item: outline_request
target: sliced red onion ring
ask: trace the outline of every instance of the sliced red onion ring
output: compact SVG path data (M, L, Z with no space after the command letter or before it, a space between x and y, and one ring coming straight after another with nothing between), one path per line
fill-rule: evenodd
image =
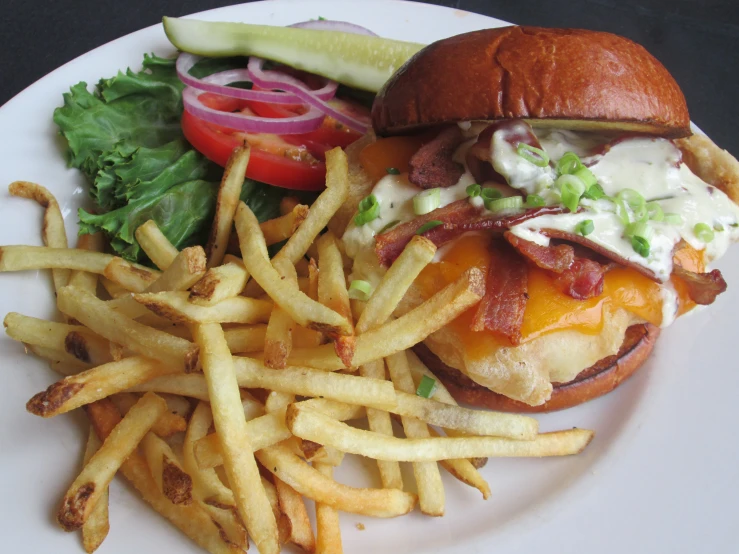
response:
M317 30L333 31L370 36L379 36L370 30L358 25L344 21L324 20L311 20L290 25L288 27Z
M204 58L183 52L179 56L176 63L176 67L179 79L185 84L196 89L238 99L281 104L290 104L305 103L302 99L295 95L288 92L272 91L268 90L258 91L226 86L239 81L251 81L248 71L244 69L234 69L221 72L199 79L192 76L188 73L196 63ZM334 97L338 85L335 81L326 80L326 84L321 89L311 90L311 94L323 100L329 100ZM292 80L304 86L301 81L285 75L284 77Z
M208 91L198 90L192 87L186 87L183 93L184 109L196 117L215 124L240 131L254 133L289 134L299 134L311 132L320 127L324 118L324 114L314 107L310 107L308 112L299 116L284 118L270 118L247 115L239 113L224 112L207 107L200 100L200 95Z
M367 132L368 124L352 117L336 109L317 97L298 80L275 71L263 71L264 60L256 57L250 57L247 68L252 82L259 87L268 89L277 88L284 90L300 98L302 102L312 106L355 131L362 133Z

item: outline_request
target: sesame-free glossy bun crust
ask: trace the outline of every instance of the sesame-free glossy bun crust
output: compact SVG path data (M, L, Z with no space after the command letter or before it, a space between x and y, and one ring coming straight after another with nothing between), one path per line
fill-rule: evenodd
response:
M450 367L442 362L422 342L414 348L415 353L444 384L456 400L467 404L499 411L514 412L549 412L569 408L606 394L616 388L642 366L651 353L659 334L659 328L649 324L637 324L627 328L623 344L616 355L606 357L589 368L584 370L568 383L553 383L554 388L550 399L542 405L532 406L503 396L475 383L458 370Z
M407 61L384 86L376 98L372 111L373 126L378 135L401 134L450 122L518 118L532 120L534 124L581 130L639 132L674 138L690 136L689 115L683 94L675 81L663 65L642 47L628 39L610 33L571 29L553 29L533 27L503 27L458 35L429 45Z

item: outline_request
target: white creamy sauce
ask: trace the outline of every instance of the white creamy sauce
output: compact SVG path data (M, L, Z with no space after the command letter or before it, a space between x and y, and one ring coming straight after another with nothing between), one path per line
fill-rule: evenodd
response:
M526 194L539 194L550 204L560 203L555 184L558 175L553 167L566 152L574 152L591 171L606 194L613 197L626 188L637 190L648 202L657 201L665 213L680 214L683 223L673 224L650 221L649 255L645 258L635 252L630 240L624 236L624 224L616 214L613 202L603 199L596 201L581 199L582 212L542 216L531 219L510 229L513 234L541 245L549 245L549 238L540 231L551 228L574 234L577 224L590 218L595 228L586 238L627 260L651 270L662 282L663 326L669 325L676 317L679 298L669 282L674 247L682 239L698 250L703 250L706 263L723 255L731 242L739 240L739 208L722 192L699 179L682 163L679 151L670 140L651 138L626 139L602 149L611 139L602 135L553 129L534 129L536 136L553 163L542 168L521 157L506 136L510 129L495 131L491 140L491 162L495 170L506 178L510 187L487 182L482 186L494 186L507 196L513 194L512 187ZM380 205L380 217L360 227L351 222L343 237L347 252L355 261L352 279L366 279L375 287L386 270L379 266L374 250L374 236L392 222L402 223L415 218L412 198L423 190L408 182L406 176L387 175L372 190ZM475 182L468 170L455 186L441 189L441 207L466 197L466 187ZM468 140L455 153L454 160L464 164L466 151L477 141L477 135L488 123L459 124ZM714 228L714 239L706 244L695 236L694 228L700 222ZM438 250L435 259L439 259L452 244L448 244ZM478 197L469 200L482 209L482 199Z

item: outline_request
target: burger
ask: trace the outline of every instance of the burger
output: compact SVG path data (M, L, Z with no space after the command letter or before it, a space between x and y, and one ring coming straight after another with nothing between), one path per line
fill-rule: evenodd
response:
M420 274L396 311L406 313L475 265L486 272L486 293L480 303L432 335L414 350L459 401L504 411L547 411L570 407L612 391L647 360L662 329L696 306L710 304L727 288L719 269L707 269L739 235L739 163L701 134L693 134L684 95L667 70L642 47L625 38L600 31L515 27L480 30L433 43L416 54L383 86L372 107L373 132L350 148L352 192L348 201L331 223L332 230L342 235L347 255L354 261L351 279L365 281L373 288L413 236L421 234L438 246L435 258Z

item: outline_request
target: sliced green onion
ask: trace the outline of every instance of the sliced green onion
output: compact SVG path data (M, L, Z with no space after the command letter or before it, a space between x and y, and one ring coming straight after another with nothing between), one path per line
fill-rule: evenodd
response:
M502 193L498 189L491 187L481 188L481 197L486 201L494 200L498 199L502 197Z
M624 233L628 238L635 237L640 237L646 239L650 239L653 231L651 227L648 224L646 220L642 220L636 222L630 223L626 225Z
M546 167L549 163L549 155L543 150L521 142L517 147L517 154L531 163L540 167Z
M546 202L542 196L534 194L529 194L526 198L526 207L532 208L545 206Z
M583 181L587 190L596 184L597 184L597 180L594 174L588 168L583 166L572 174L577 177Z
M672 225L683 225L683 219L681 215L676 213L666 213L665 212L663 222Z
M605 193L603 189L599 184L595 183L588 188L583 194L583 198L584 197L591 200L598 200L605 197Z
M365 301L368 300L371 294L372 288L370 283L366 281L362 280L353 280L350 285L348 292L349 297L353 299Z
M647 213L649 219L656 222L660 222L664 221L665 216L663 211L661 207L658 202L654 201L646 203L646 207Z
M443 222L438 220L432 220L422 225L416 232L417 235L422 235L428 231L438 226L443 225Z
M649 257L650 249L650 245L648 240L643 237L639 236L631 236L631 243L634 250L640 255L645 258Z
M724 227L722 224L718 223L714 225L713 229L718 232L722 232L724 231Z
M590 234L594 231L594 223L592 219L588 219L580 222L575 226L575 232L583 236L586 236Z
M394 167L387 167L386 170L387 173L393 175L399 175L401 171Z
M714 233L710 226L704 223L699 223L694 226L694 233L698 239L705 243L711 242L714 238Z
M416 395L427 399L431 398L434 394L437 388L437 384L436 380L424 374L416 391Z
M630 221L629 214L625 203L622 199L618 197L611 197L610 200L614 203L616 210L615 212L616 214L624 225L628 225Z
M646 202L645 198L637 191L633 189L627 188L622 190L618 193L616 198L626 203L631 209L634 215L634 220L640 220L647 216Z
M380 213L380 205L375 195L371 194L362 200L361 200L358 207L359 213L355 216L354 221L357 226L361 226L377 218Z
M581 168L584 167L579 157L574 152L566 152L560 159L557 164L557 171L559 175L569 174L573 174Z
M495 200L485 201L485 205L486 209L492 212L496 212L508 209L517 209L523 207L523 198L519 196L510 196L512 197L500 198Z
M481 191L482 189L480 185L478 184L470 184L466 189L466 194L470 197L476 197L481 195Z
M737 222L729 224L732 228L736 228L739 227L739 223L735 223Z
M417 215L424 215L438 208L441 202L441 188L434 188L425 190L413 197L414 213Z
M562 204L572 212L577 211L579 201L586 188L581 179L573 175L561 175L554 184L559 187Z
M393 227L399 223L400 223L400 220L393 220L385 225L377 234L381 234Z

